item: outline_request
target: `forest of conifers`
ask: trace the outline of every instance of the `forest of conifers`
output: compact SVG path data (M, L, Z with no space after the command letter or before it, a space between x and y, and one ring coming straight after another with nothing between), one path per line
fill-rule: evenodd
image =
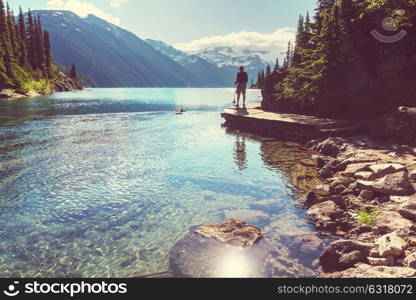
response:
M401 105L416 106L416 0L319 0L313 20L308 15L299 19L295 46L288 53L284 66L277 71L270 74L265 80L263 93L265 94L263 105L268 111L289 112L335 117L358 118L382 114L395 109ZM405 31L405 37L395 42L383 42L375 39L371 33L375 30L384 35L389 36ZM388 32L383 24L387 18L393 21L393 27Z
M65 80L66 76L61 72L54 62L51 51L51 47L49 33L42 28L41 21L38 16L33 16L30 11L25 15L20 8L17 21L8 4L5 8L4 2L0 0L0 89L10 88L20 93L36 92L43 93L52 92L54 82ZM73 65L72 75L76 80L76 73Z

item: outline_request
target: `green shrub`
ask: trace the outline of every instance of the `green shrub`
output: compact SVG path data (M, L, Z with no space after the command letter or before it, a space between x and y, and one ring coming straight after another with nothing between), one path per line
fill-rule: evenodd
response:
M380 212L378 208L372 209L363 208L357 211L358 216L357 219L359 222L369 226L376 226L375 221L380 214Z
M50 81L46 80L47 79L34 80L32 79L22 84L21 91L25 93L32 91L42 94L48 94L53 92L52 87Z

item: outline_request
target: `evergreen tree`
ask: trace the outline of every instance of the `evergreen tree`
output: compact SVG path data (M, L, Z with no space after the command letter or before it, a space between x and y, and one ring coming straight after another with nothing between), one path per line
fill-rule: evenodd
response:
M25 20L21 6L19 10L18 25L18 30L19 48L20 46L18 61L20 66L25 69L25 70L30 72L32 70L31 69L28 57L27 44L27 34L26 29Z
M10 30L8 23L7 13L6 12L3 1L1 0L0 1L0 28L2 28L1 32L2 36L1 35L2 45L4 50L4 54L3 59L6 71L8 77L11 78L13 77L13 71L15 63L14 54L11 41Z
M53 61L51 49L50 37L48 32L46 31L44 31L44 39L45 59L45 67L46 75L48 78L52 78L53 74L52 75L53 65Z
M312 26L310 17L309 12L310 11L308 11L305 18L304 27L304 31L308 33L310 33L312 30Z
M266 76L265 74L266 78L271 74L271 69L270 65L267 65L266 72Z
M71 68L69 72L69 77L74 80L77 80L78 76L77 74L77 70L75 64L72 64Z
M274 70L274 71L278 71L280 67L279 63L279 59L277 56L275 65Z

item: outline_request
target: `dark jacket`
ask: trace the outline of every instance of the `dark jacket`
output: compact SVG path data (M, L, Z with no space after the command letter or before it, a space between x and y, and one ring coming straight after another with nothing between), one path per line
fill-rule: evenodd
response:
M249 77L248 79L248 74L245 72L239 72L237 75L237 79L235 83L235 84L239 83L237 84L247 84Z

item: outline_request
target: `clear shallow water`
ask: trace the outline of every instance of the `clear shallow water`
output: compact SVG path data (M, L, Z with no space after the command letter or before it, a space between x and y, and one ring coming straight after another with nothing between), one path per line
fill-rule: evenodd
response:
M93 89L81 92L61 93L38 98L0 102L0 277L32 276L37 277L125 277L162 272L168 269L170 248L192 227L199 224L223 221L228 216L240 216L235 210L256 210L264 215L253 222L264 230L267 240L275 247L280 257L293 264L296 271L293 276L309 276L313 272L312 261L319 256L319 252L306 255L300 251L295 238L312 232L312 226L306 221L304 211L294 205L297 188L312 184L305 174L306 166L298 161L309 157L305 149L293 143L286 143L227 130L221 127L220 113L233 99L233 89ZM249 91L250 102L260 102L259 91ZM190 111L183 115L174 115L170 111L182 107Z

